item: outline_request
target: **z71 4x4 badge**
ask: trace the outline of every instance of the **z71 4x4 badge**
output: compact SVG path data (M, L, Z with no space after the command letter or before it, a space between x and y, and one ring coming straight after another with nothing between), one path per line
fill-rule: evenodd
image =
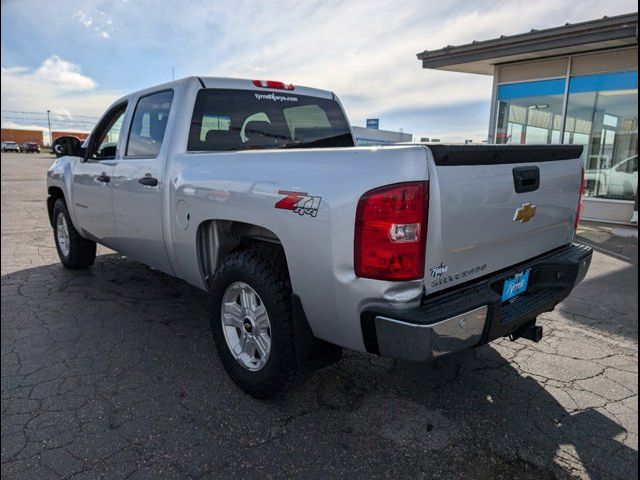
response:
M317 217L318 211L322 198L318 196L311 196L303 192L294 192L281 190L277 194L286 196L275 204L275 208L281 209L290 210L301 215L309 215L312 217Z

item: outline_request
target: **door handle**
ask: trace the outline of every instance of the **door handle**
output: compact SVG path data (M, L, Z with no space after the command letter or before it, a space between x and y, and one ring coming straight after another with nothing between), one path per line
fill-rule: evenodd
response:
M103 172L102 174L96 177L96 180L100 182L107 183L111 182L110 181L110 176Z
M514 185L516 193L532 192L538 189L540 185L540 174L538 166L532 167L517 167L513 169L513 173Z
M149 174L148 174L138 180L138 184L139 183L145 186L149 186L153 187L158 186L158 179L153 177Z

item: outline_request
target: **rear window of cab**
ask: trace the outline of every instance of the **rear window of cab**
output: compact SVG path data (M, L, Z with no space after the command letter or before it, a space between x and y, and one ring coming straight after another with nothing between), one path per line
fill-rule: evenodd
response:
M348 122L339 104L333 100L294 94L290 92L278 92L242 90L203 89L198 92L191 122L188 145L188 151L226 151L259 149L294 148L350 147L354 145Z

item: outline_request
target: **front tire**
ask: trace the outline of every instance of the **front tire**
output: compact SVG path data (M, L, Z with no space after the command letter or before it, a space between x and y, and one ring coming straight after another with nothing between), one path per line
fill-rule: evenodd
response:
M54 205L52 214L55 244L61 263L67 268L77 270L87 268L95 263L96 253L96 243L81 236L73 225L66 205L63 199L58 198Z
M275 246L266 245L232 253L227 256L214 275L210 283L211 317L211 326L218 353L224 368L237 385L252 396L263 399L279 395L295 382L297 374L297 365L294 342L292 300L292 293L284 256L281 249Z

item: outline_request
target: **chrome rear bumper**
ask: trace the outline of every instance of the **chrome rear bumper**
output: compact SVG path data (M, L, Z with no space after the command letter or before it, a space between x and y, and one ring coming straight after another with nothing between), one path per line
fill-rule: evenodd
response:
M417 362L427 362L444 355L461 351L512 334L528 323L534 324L537 316L542 313L553 310L558 303L568 296L575 285L584 279L591 261L592 249L584 245L573 244L476 281L424 299L420 307L407 311L364 311L361 317L364 341L368 352ZM513 302L502 302L500 293L506 279L525 269L530 269L531 275L528 290Z
M378 345L381 355L405 358L417 362L426 362L440 356L471 348L480 342L486 323L488 307L484 306L439 322L432 325L419 325L381 316L375 317L375 325L378 338Z

